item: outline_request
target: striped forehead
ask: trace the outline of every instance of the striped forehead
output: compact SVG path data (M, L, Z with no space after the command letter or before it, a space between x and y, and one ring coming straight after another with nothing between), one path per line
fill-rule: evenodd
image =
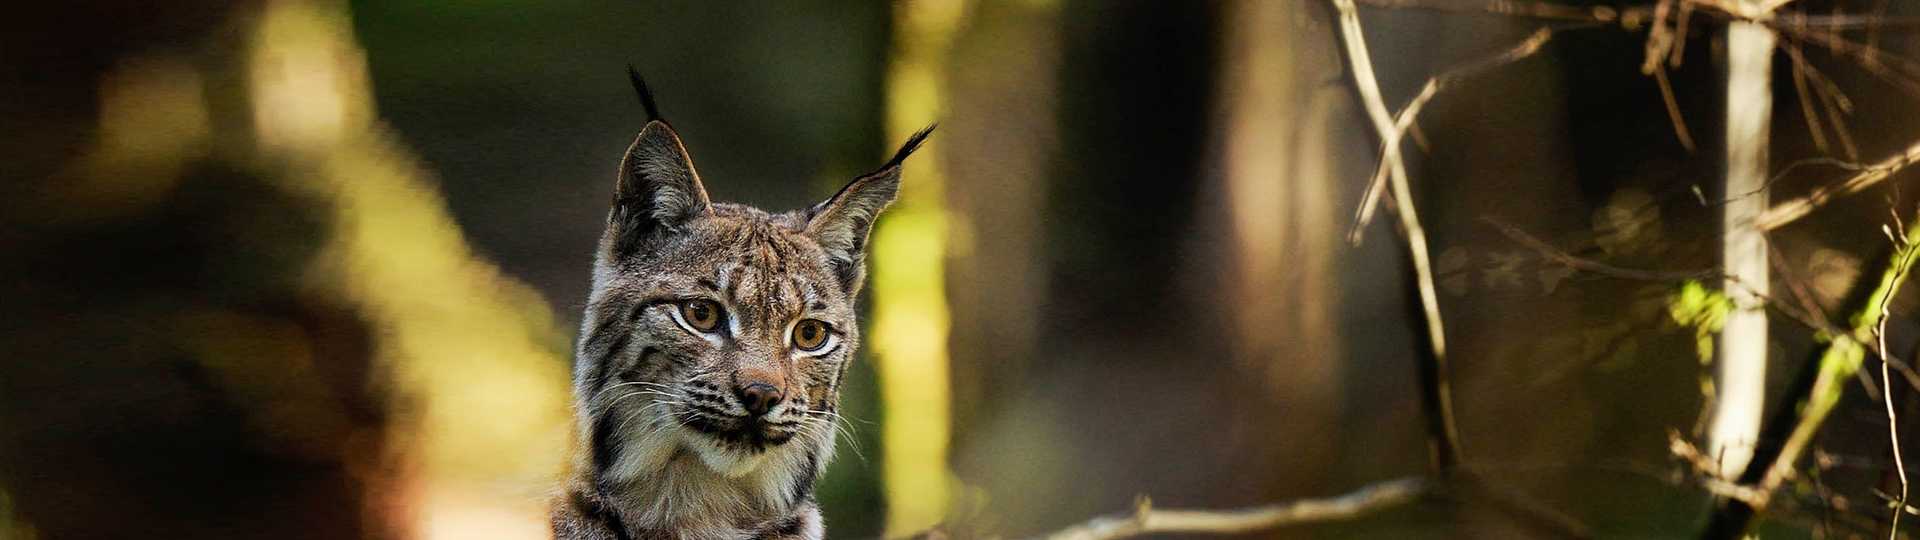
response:
M789 271L779 271L764 264L758 264L753 255L741 255L717 264L712 280L702 280L702 284L720 294L732 308L741 324L749 326L782 326L788 318L803 312L810 305L823 306L818 288L800 275Z

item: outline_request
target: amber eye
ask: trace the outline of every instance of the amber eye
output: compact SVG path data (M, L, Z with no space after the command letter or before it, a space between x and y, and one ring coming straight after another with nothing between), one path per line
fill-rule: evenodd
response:
M694 329L703 332L711 332L717 327L722 318L721 308L712 300L696 299L687 301L681 305L681 315L684 321Z
M828 340L829 329L826 323L813 319L807 319L799 322L793 332L792 340L795 347L807 351L815 351L820 349Z

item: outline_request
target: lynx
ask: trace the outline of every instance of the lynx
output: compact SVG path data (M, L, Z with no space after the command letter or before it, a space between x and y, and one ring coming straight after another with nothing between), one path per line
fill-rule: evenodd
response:
M640 75L629 73L649 118L621 162L610 212L593 264L592 287L575 353L573 390L582 458L553 512L553 534L562 539L668 539L823 538L825 528L812 492L816 480L833 456L840 385L860 341L855 305L865 274L864 250L874 221L896 196L904 160L931 134L932 126L914 135L878 170L855 179L826 200L808 208L776 214L743 205L711 202L678 134L660 115Z

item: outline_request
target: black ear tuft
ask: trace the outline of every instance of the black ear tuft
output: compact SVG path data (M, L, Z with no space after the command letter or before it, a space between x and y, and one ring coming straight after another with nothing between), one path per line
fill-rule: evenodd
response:
M907 141L898 149L893 157L880 168L883 169L900 166L906 158L919 149L924 142L937 127L937 121L918 131L909 137Z
M637 69L630 64L628 70L630 81L647 115L647 120L663 120L659 112L652 93Z
M812 207L808 212L808 222L805 232L827 252L834 271L844 290L851 294L857 292L864 274L864 257L868 238L879 215L895 198L898 192L904 160L922 145L935 127L930 125L909 138L888 162L876 171L855 179L830 198Z

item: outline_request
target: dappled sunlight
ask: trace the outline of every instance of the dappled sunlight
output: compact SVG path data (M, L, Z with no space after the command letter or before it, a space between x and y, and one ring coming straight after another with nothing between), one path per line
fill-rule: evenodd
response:
M565 336L542 297L472 254L426 171L371 119L371 99L361 58L341 6L332 2L271 2L261 18L250 86L257 99L254 117L263 144L304 172L295 188L324 198L334 213L331 234L307 279L313 288L346 296L378 331L373 346L392 414L393 469L397 517L420 536L437 538L538 537L545 534L545 491L563 469L568 427Z
M820 1L768 3L109 0L0 18L11 83L0 86L0 113L17 124L0 153L0 481L0 538L299 538L804 537L1065 538L1214 532L1295 538L1890 537L1920 525L1900 510L1920 404L1920 299L1906 283L1919 256L1919 50L1897 22L1920 18L1920 3L1837 1L1310 0L1303 2ZM881 175L815 204L893 154ZM633 143L637 132L668 118L675 134Z
M884 417L882 462L888 515L886 529L890 535L903 535L931 527L944 519L954 486L947 462L951 426L948 339L950 328L944 285L948 235L941 135L936 133L908 168L899 199L875 229L871 256L873 317L871 333ZM895 51L887 73L887 132L890 140L900 141L939 117L945 106L947 51L967 8L963 1L906 2L895 6Z

